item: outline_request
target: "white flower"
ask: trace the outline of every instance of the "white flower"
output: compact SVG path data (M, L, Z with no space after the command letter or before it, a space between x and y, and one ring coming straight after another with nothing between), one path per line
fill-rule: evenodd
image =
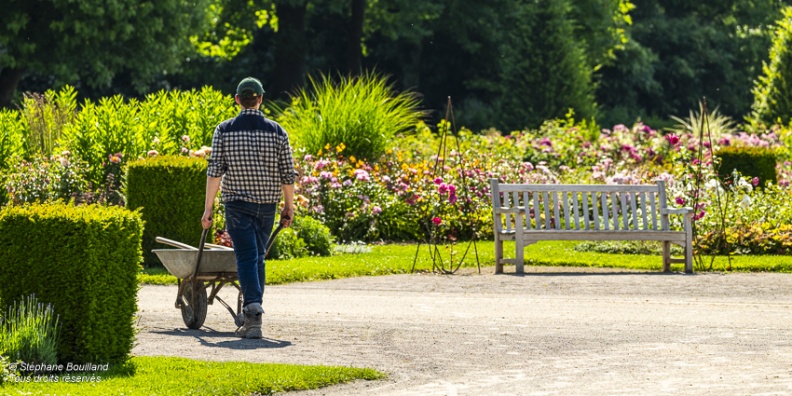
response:
M708 190L711 190L719 187L719 184L717 180L715 179L711 179L705 184L705 188Z
M745 194L744 195L742 199L741 204L741 205L743 208L747 208L751 206L752 204L752 200L749 195Z

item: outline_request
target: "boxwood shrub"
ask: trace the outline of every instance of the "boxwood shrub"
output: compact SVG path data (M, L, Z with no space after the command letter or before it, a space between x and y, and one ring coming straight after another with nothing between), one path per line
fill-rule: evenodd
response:
M91 205L73 206L58 203L51 204L20 206L9 206L0 210L0 273L0 300L9 302L34 294L39 302L52 305L61 327L58 345L58 359L63 362L117 363L126 360L133 345L134 337L134 317L136 313L137 276L141 260L141 239L143 224L139 214L123 208Z
M127 207L131 209L140 209L145 223L143 238L143 251L144 263L147 267L161 265L156 255L151 252L152 249L166 247L154 241L157 236L163 237L195 246L198 246L202 229L200 221L204 207L207 163L205 159L176 156L158 156L130 162L127 168L126 185Z
M758 177L760 187L764 187L768 182L777 183L776 166L777 156L774 150L766 148L756 147L749 147L727 146L722 148L715 153L716 157L720 158L721 163L718 169L718 174L721 180L730 180L735 169L744 176L749 177Z

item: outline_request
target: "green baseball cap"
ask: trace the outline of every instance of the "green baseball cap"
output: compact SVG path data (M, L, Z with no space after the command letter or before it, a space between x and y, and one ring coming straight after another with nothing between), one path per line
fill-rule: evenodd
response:
M251 77L247 77L242 80L239 84L237 88L237 95L241 96L254 97L261 96L265 92L261 83L258 79Z

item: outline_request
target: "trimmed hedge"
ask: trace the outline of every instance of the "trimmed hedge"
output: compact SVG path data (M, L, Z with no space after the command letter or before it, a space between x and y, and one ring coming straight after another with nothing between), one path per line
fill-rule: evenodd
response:
M137 274L140 270L142 222L139 214L123 208L91 205L73 206L58 203L26 206L10 206L0 210L0 273L0 299L7 302L19 300L33 293L40 302L52 304L61 324L58 346L58 355L61 362L119 363L127 359L134 342L134 317L137 311Z
M732 173L735 169L741 174L746 177L759 177L759 187L763 187L769 182L777 184L776 166L777 160L777 156L774 150L765 148L755 147L746 147L726 146L716 152L715 156L721 159L721 163L718 169L718 174L721 180L732 180Z
M157 156L128 163L126 181L127 207L131 209L140 209L146 225L143 236L143 251L144 263L147 267L161 264L159 260L150 250L165 247L154 240L158 236L163 237L195 246L198 246L202 229L200 221L204 208L207 161L201 158L193 158L177 156Z

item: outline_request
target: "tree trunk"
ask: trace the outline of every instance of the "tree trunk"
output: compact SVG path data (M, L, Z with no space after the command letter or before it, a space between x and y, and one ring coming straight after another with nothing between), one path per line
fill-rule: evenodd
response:
M14 68L4 68L0 70L0 108L9 108L11 107L14 94L19 83L24 74L24 69Z
M275 12L278 18L278 31L276 35L273 52L275 60L275 64L273 72L273 92L277 98L284 99L288 97L288 93L301 86L303 81L306 58L306 40L305 27L306 1L299 5L277 3Z
M362 50L361 46L363 35L364 17L366 4L366 0L351 0L351 16L347 39L347 67L350 75L359 75L362 71Z

